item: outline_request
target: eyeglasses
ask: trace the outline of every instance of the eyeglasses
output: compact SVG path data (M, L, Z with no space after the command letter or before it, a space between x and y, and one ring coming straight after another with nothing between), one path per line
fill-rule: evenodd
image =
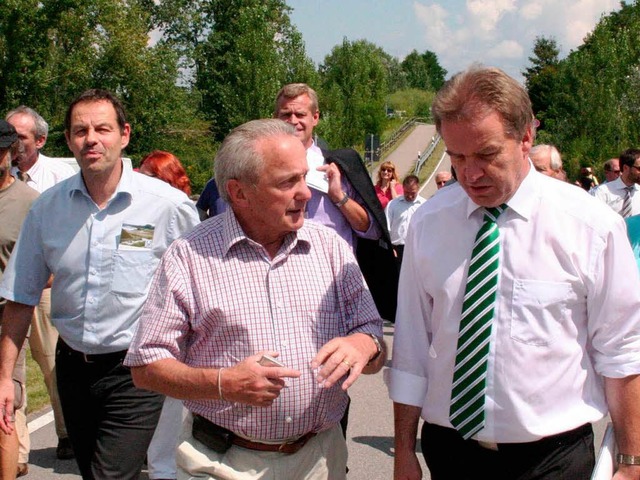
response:
M640 166L632 165L632 168L636 169L636 170L640 171Z
M384 172L392 172L395 170L392 168L382 168L381 171Z

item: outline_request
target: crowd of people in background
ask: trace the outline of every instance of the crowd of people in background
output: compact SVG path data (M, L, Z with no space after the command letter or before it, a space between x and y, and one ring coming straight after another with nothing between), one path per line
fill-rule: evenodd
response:
M600 183L590 167L583 167L574 186L568 181L559 150L553 145L535 144L535 121L525 89L499 69L475 66L452 77L438 93L432 107L437 131L445 142L452 168L434 173L435 195L422 198L420 178L410 173L402 178L393 162L383 160L372 180L356 150L320 148L313 133L320 119L319 98L310 85L286 84L275 97L273 119L254 120L231 130L216 154L213 176L194 203L190 181L180 160L170 152L155 149L134 169L121 160L132 133L120 100L107 90L86 90L70 104L65 120L65 137L81 171L40 153L47 141L47 121L24 105L0 119L0 474L7 479L28 474L29 437L25 414L25 338L44 376L54 413L59 460L75 458L83 479L137 478L146 461L150 479L202 478L346 478L350 388L361 374L376 374L387 360L382 324L394 325L394 353L387 382L395 413L395 477L414 480L423 476L416 455L418 423L422 419L421 447L433 480L588 478L594 464L592 423L610 413L618 438L618 469L627 474L640 462L640 441L631 429L637 424L640 364L640 150L628 149L604 163L605 181Z

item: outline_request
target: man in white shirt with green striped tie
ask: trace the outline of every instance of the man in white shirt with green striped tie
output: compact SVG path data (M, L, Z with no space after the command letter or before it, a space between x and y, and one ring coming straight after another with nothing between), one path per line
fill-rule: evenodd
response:
M503 480L588 479L594 466L593 423L610 413L619 450L616 479L640 479L640 278L620 215L575 186L546 177L534 169L528 156L536 135L529 95L519 83L498 69L474 66L450 79L438 94L432 106L433 117L457 175L458 183L440 192L414 215L407 235L399 291L392 364L387 379L395 413L395 479L423 478L415 451L418 422L424 420L420 443L433 480L462 480L484 478Z

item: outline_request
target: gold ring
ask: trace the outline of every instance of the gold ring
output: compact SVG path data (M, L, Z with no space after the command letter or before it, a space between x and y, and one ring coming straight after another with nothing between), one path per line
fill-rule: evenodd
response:
M342 360L343 365L344 364L350 369L352 368L352 364L346 360Z

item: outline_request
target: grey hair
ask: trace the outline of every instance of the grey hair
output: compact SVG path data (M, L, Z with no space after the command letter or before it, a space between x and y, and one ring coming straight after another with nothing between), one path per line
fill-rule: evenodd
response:
M285 135L292 135L295 139L295 127L279 119L261 119L250 121L241 125L232 130L223 141L216 155L214 162L214 171L215 179L220 195L227 203L231 201L226 187L228 182L233 179L256 185L263 171L264 165L264 158L256 147L259 140Z
M43 137L46 139L48 135L48 131L49 127L48 124L41 115L31 108L24 105L22 105L10 111L6 115L5 120L9 121L11 117L17 114L24 114L28 115L32 118L34 122L35 128L34 134L36 139Z
M561 154L555 146L547 144L540 144L531 148L529 155L531 158L540 155L548 155L550 159L550 168L554 171L559 171L562 167L562 161Z

